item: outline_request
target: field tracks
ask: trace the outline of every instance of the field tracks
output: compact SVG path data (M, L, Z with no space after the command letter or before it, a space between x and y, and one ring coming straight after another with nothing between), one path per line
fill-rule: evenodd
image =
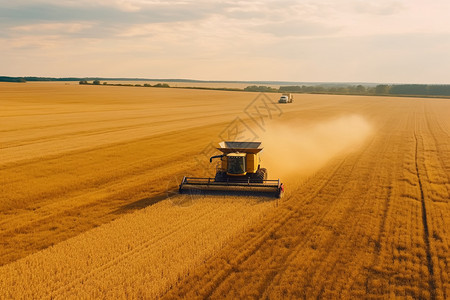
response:
M418 136L418 142L419 150L422 146L422 151L418 151L423 155L418 160L418 167L422 185L422 190L424 197L423 202L423 206L426 211L426 220L427 226L430 257L430 263L433 269L432 278L434 285L436 298L445 299L450 296L450 286L449 282L450 266L450 262L448 256L450 249L448 228L450 227L450 212L448 206L450 203L450 182L449 178L450 174L450 159L449 161L450 148L448 131L444 129L443 125L449 125L447 116L438 114L429 103L425 103L423 107L422 122L422 134Z
M434 270L433 263L431 255L430 246L430 238L428 222L427 217L427 209L423 190L422 181L420 175L418 161L418 154L419 142L417 136L417 124L414 132L415 144L415 164L417 177L420 191L421 200L423 231L424 229L423 236L426 247L427 266L429 274L429 286L431 299L436 299L436 285L434 277Z

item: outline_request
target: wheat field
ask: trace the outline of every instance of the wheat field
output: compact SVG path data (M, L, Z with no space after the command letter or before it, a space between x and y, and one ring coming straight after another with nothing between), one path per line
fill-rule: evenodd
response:
M449 229L450 225L450 101L437 99L318 95L296 95L294 104L282 105L268 103L278 99L279 94L268 94L262 103L257 93L152 88L97 86L56 83L0 84L0 299L125 298L382 298L446 299L450 297ZM271 178L281 178L286 186L285 196L280 200L254 195L178 195L176 188L183 175L212 174L215 167L207 161L213 145L225 138L231 138L236 124L245 130L237 133L263 140L262 164L267 167ZM254 115L264 109L263 102L271 106L264 114Z

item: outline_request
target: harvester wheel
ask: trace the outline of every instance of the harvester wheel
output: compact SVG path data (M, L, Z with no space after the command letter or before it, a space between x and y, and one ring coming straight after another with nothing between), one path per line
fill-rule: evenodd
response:
M255 178L256 176L256 182L261 183L263 183L267 178L267 170L265 168L261 168L257 170L256 174Z
M226 181L226 172L221 171L217 171L215 177L215 182L222 182Z

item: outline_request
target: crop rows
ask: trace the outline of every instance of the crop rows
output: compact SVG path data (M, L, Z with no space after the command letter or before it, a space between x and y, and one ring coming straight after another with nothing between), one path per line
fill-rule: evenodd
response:
M196 159L208 160L201 152L207 144L218 139L225 127L239 115L257 94L170 89L131 89L116 87L29 85L19 93L15 85L6 84L2 90L1 166L0 231L0 298L42 299L85 298L306 298L383 298L446 299L450 297L449 260L450 196L450 102L442 100L352 96L304 95L302 100L283 107L277 137L289 137L285 144L292 149L270 159L269 178L275 168L281 172L287 163L294 171L280 175L288 191L279 202L257 197L178 195L175 189L182 175L203 175L204 168ZM371 134L356 135L358 122L344 123L347 119L364 121L372 127ZM311 153L322 155L315 169ZM348 143L363 138L360 144ZM309 152L295 147L309 147Z

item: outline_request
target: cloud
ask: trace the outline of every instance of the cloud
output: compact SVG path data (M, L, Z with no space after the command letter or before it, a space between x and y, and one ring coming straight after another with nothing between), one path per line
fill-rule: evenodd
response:
M357 13L369 14L382 15L394 15L399 13L405 10L407 6L402 1L394 0L381 0L375 1L357 0L353 1L352 5L354 9Z
M88 29L92 28L94 24L92 23L39 23L41 24L25 25L17 26L10 28L13 31L23 33L45 33L58 32L77 33L82 31Z
M253 27L255 31L263 32L271 34L277 37L305 37L331 35L339 32L340 28L337 26L333 27L318 23L314 22L309 22L298 20L282 20L284 21L274 22Z
M96 8L111 8L125 12L134 12L139 11L144 8L152 8L166 6L166 7L184 5L190 1L157 1L135 0L60 0L62 1L54 0L33 0L33 6L38 7L38 6L49 7L60 7L69 9L76 8L85 8L89 9ZM6 7L22 7L31 6L28 0L15 0L14 2L10 1L0 1L0 3Z
M109 5L102 1L94 2L88 2L80 1L75 4L70 1L52 2L54 1L42 1L25 4L16 3L15 5L7 4L0 10L0 24L9 25L19 25L48 22L74 22L87 21L103 23L106 26L116 24L133 24L146 23L190 21L205 18L214 10L214 5L207 4L203 7L197 8L191 5L181 5L171 6L160 4L135 5L134 2L124 2L120 1L110 2L108 0Z

